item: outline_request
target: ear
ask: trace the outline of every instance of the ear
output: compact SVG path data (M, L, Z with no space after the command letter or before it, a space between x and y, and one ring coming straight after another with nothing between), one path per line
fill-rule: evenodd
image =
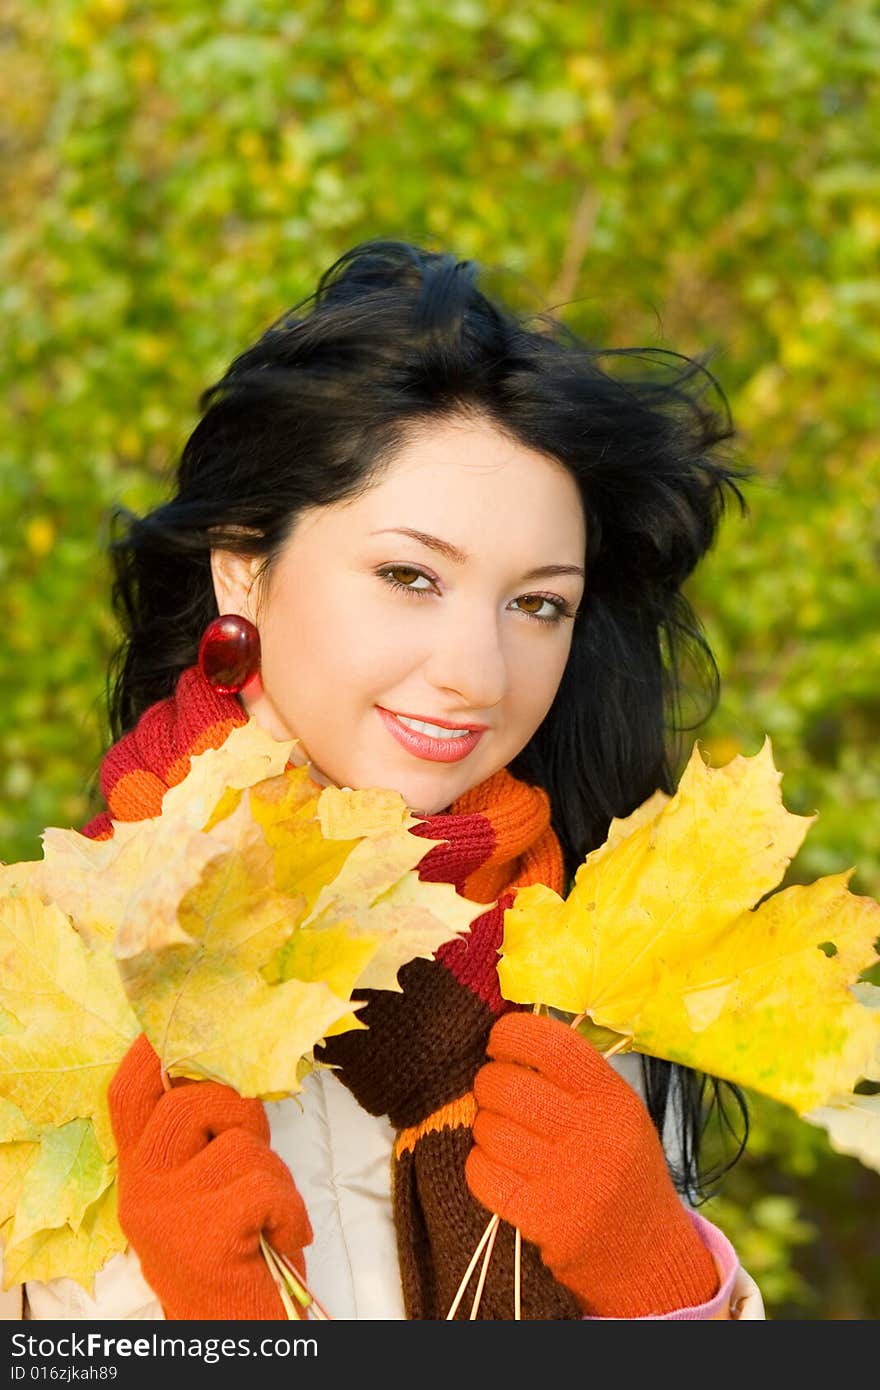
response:
M219 614L235 613L255 621L256 615L256 594L255 583L260 557L252 555L243 555L228 550L214 549L211 553L211 566L213 585Z

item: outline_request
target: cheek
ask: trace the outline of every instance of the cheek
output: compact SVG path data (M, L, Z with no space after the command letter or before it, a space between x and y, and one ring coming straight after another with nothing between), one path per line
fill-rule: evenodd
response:
M272 698L290 722L297 724L312 706L327 698L327 687L338 683L342 656L337 654L345 650L344 640L338 640L332 623L326 621L320 604L290 585L283 595L278 594L261 628L263 680Z
M382 696L416 661L410 630L379 604L370 609L361 588L343 583L337 589L310 596L292 585L285 589L268 620L264 637L264 666L268 674L281 679L286 702L301 712L318 710L326 714L328 710Z
M396 606L381 595L377 596L359 589L353 602L341 611L337 608L334 620L334 635L337 648L333 663L353 694L377 699L392 692L412 671L423 663L429 654L428 624L415 621L404 600ZM414 610L417 601L410 601Z
M515 693L516 706L523 719L532 722L536 728L552 705L564 672L570 649L570 640L551 649L541 653L537 658L533 651L525 654L516 662L516 669L512 673L511 688Z

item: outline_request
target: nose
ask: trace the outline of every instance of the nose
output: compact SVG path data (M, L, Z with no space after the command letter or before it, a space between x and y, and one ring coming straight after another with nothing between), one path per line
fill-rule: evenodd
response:
M463 608L450 605L441 623L433 630L430 654L425 667L426 678L435 689L454 693L458 701L472 711L487 711L497 705L505 695L508 681L507 664L497 615L489 611L479 611L474 604Z

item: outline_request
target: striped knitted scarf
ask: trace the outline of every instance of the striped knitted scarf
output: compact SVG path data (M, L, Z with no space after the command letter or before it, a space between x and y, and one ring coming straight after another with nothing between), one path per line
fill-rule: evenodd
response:
M329 1038L321 1051L363 1108L373 1115L387 1115L396 1132L392 1164L393 1207L406 1315L410 1319L444 1319L490 1216L470 1195L464 1175L474 1113L473 1078L484 1061L487 1037L493 1021L511 1005L500 996L496 969L505 908L513 902L515 888L539 881L562 892L562 853L552 828L547 794L502 769L457 799L446 813L423 819L410 833L446 842L433 847L417 867L421 880L450 882L471 901L493 905L472 922L469 934L443 945L432 960L414 959L399 972L402 991L363 991L359 1019L369 1026ZM110 838L113 820L131 821L159 815L165 791L185 778L192 756L221 744L247 718L236 697L217 694L194 666L181 675L174 695L153 705L104 758L99 779L107 808L83 829L91 838ZM520 1259L523 1319L576 1319L582 1316L573 1295L552 1278L535 1247L524 1240ZM504 1222L498 1231L479 1307L480 1319L512 1319L514 1288L514 1231ZM468 1320L472 1297L462 1298L456 1316Z

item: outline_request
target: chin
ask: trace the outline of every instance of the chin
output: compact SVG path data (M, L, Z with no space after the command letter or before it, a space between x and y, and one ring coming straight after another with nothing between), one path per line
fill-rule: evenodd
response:
M406 802L414 816L421 816L425 820L429 816L437 816L444 810L448 810L452 802L445 801L436 806L431 802L426 806L413 806L413 802Z
M434 798L404 798L411 813L415 816L426 818L447 812L451 807L454 801L463 793L463 789L451 795L447 793Z
M483 778L463 778L460 772L453 785L442 788L431 774L405 773L397 775L386 774L359 781L349 785L382 787L396 791L402 798L411 814L420 818L426 818L448 811L455 800Z
M440 798L428 799L417 796L411 798L401 790L400 794L403 798L409 812L414 816L421 818L427 818L437 814L449 807L450 801Z

